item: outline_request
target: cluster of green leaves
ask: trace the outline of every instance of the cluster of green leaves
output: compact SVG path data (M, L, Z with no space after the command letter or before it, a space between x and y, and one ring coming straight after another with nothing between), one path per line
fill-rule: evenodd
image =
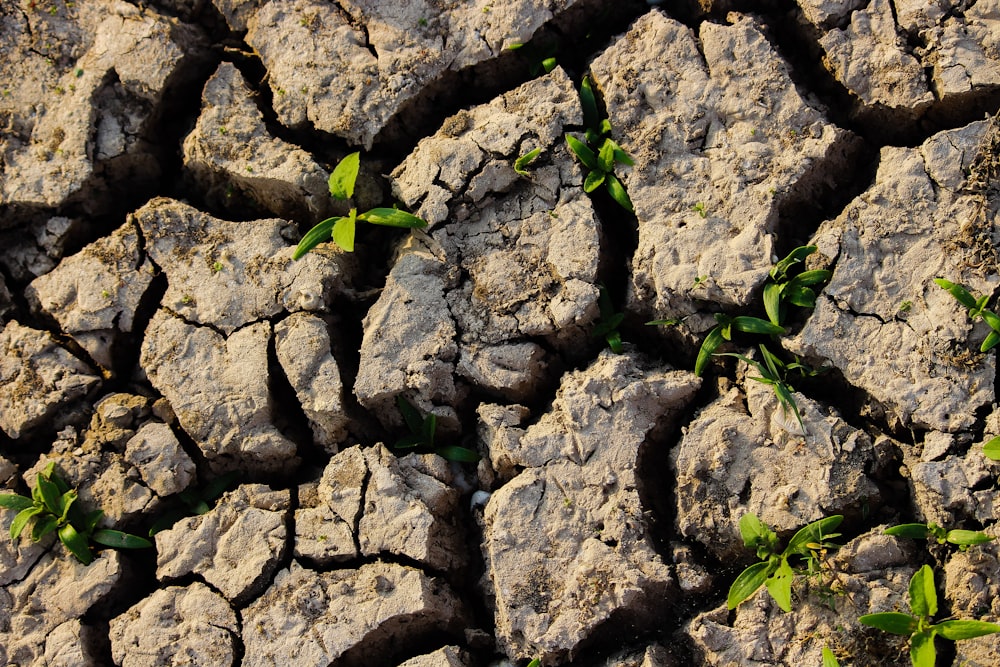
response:
M384 226L403 228L418 228L427 226L427 222L416 216L396 208L374 208L359 214L353 206L348 215L329 218L315 225L301 240L294 252L293 259L299 259L321 242L331 239L346 252L354 252L356 225L358 221ZM360 154L356 152L344 157L337 165L330 176L328 184L331 195L336 199L345 200L352 198L360 164Z
M604 337L612 351L617 354L623 354L621 335L618 329L624 318L624 313L616 311L608 291L604 285L600 285L599 303L600 316L590 335L594 337Z
M795 247L786 257L775 264L769 272L769 279L764 288L763 295L765 310L771 323L778 326L782 325L785 319L788 304L809 308L814 308L816 299L815 286L829 280L833 273L828 270L797 271L807 257L817 251L817 245Z
M759 348L763 359L763 363L745 356L733 353L723 353L717 356L729 356L737 358L756 368L761 376L751 376L750 379L771 386L782 410L782 425L790 432L795 432L794 425L790 419L793 415L798 423L800 435L807 435L806 430L793 395L794 389L787 381L787 373L792 370L799 370L803 375L816 374L813 370L797 361L787 364L768 350L764 344L760 344Z
M746 333L768 335L780 335L786 333L785 328L762 319L750 316L741 316L731 317L722 313L713 314L718 324L709 331L700 348L696 360L694 372L697 376L701 376L715 352L724 342L732 340L732 334L733 330Z
M860 623L890 633L909 637L910 656L913 667L934 667L936 658L935 637L958 641L1000 632L1000 625L979 620L951 620L933 624L932 620L937 613L937 595L932 568L925 564L912 577L909 584L909 598L910 614L899 612L884 612L864 615L858 618Z
M230 486L240 476L238 472L233 471L221 475L211 480L202 486L180 492L177 497L183 507L175 507L165 512L151 527L148 536L152 537L157 533L170 528L178 521L188 516L205 514L210 511L214 503Z
M740 518L739 527L745 546L756 551L757 556L761 561L746 568L731 585L727 599L728 608L733 609L752 595L763 585L781 609L786 612L791 611L791 593L793 581L797 575L809 575L818 572L820 552L839 546L828 541L840 535L833 532L843 520L843 516L835 515L810 523L796 532L783 550L778 552L778 536L754 514L749 513ZM805 565L793 568L790 562L792 558L805 561Z
M37 542L50 533L56 532L61 542L79 561L86 565L90 564L94 558L90 545L91 541L106 546L117 548L147 548L153 545L145 538L120 531L108 529L96 529L103 514L102 509L85 513L78 503L78 495L55 470L55 462L51 462L36 476L36 482L31 498L11 493L0 494L0 507L19 512L11 523L10 534L12 540L17 540L28 524L33 522L31 533L32 540Z
M423 417L414 405L398 394L395 402L411 434L395 442L394 449L411 449L432 452L450 461L469 463L477 463L481 457L473 450L465 447L450 445L441 446L435 444L437 417L432 413Z
M940 544L948 543L958 546L960 550L964 551L973 546L992 541L996 538L982 532L959 529L948 530L930 521L926 524L920 523L911 523L896 525L885 530L884 534L913 539L924 539L933 538Z
M987 352L1000 342L1000 318L992 311L985 308L989 300L989 295L983 295L977 298L961 285L938 277L934 282L939 286L947 291L964 306L968 309L968 314L971 319L982 318L992 330L980 346L980 352Z
M620 206L629 212L633 212L633 205L623 185L614 173L615 164L634 165L632 158L609 136L612 130L610 122L607 118L601 118L590 78L585 76L581 84L580 95L585 127L585 142L570 134L566 134L567 145L587 171L584 183L584 192L591 193L603 184L610 195Z

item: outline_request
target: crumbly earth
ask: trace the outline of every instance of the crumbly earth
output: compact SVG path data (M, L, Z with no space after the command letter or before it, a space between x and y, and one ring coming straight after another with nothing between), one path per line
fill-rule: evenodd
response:
M78 562L53 533L0 540L0 664L54 667L480 665L781 666L821 665L826 647L845 665L909 665L907 642L858 623L861 614L906 610L910 576L930 563L943 616L1000 622L1000 548L995 541L967 549L885 535L891 524L926 522L998 536L997 463L983 454L1000 429L991 327L933 281L943 277L992 302L1000 277L1000 0L799 0L795 2L531 0L339 0L10 0L0 3L0 488L27 496L52 492L38 477L51 464L99 529L153 535L150 550L93 546L93 564ZM787 540L806 523L841 514L840 536L813 545L812 574L796 579L788 613L761 587L732 611L726 606L730 584L755 558L738 529L752 512ZM800 269L827 271L811 307L800 291L781 311L782 334L749 333L746 317L765 318L765 289L775 262L804 244L817 246ZM328 241L293 260L298 239L324 217L400 205L429 223L414 231L359 223L353 254ZM937 664L1000 665L1000 634L959 641ZM352 202L330 198L328 181L340 159L357 150L362 160ZM701 341L722 332L718 355L693 373ZM762 375L772 354L788 366L782 385ZM3 508L0 534L24 521ZM595 147L582 158L569 136Z

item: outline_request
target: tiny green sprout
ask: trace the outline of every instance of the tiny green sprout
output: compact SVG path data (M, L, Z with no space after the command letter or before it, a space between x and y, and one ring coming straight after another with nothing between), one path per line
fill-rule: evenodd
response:
M377 225L401 228L418 228L427 226L426 221L407 212L394 208L374 208L360 214L352 207L347 216L329 218L315 225L302 239L293 253L293 259L299 259L321 242L332 238L335 244L348 252L353 252L354 248L356 223L359 221ZM330 176L328 184L331 195L338 200L348 200L352 198L360 164L360 154L356 152L344 157L336 166Z
M600 313L600 317L591 333L591 337L604 337L612 351L616 354L623 354L623 349L620 332L618 328L624 318L624 313L616 312L611 299L610 294L605 286L599 285L600 290L598 302Z
M791 594L794 577L808 573L804 568L792 568L790 558L804 559L814 557L810 545L820 545L824 548L838 548L836 544L827 541L841 535L833 532L843 520L842 514L827 517L811 523L797 531L782 551L778 552L778 536L752 512L741 516L739 523L740 533L746 547L754 550L761 561L746 568L731 585L727 598L727 607L732 610L752 595L763 585L781 609L786 612L791 612Z
M529 175L526 166L533 162L541 153L543 148L538 147L521 156L515 161L514 166L515 172L523 176Z
M449 461L469 463L475 463L479 461L479 455L471 449L459 446L444 446L436 445L434 441L437 421L436 416L432 413L423 418L417 409L401 395L397 395L396 400L397 406L411 434L399 440L392 446L396 449L420 449L432 452Z
M418 25L421 27L427 27L428 23L427 19L422 17L422 18L418 19Z
M992 541L996 538L981 532L957 529L948 530L932 522L926 524L918 523L902 524L885 529L884 534L913 539L924 539L933 538L940 544L948 543L958 546L961 551L966 551L969 547Z
M223 135L227 135L228 134L228 130L225 126L220 126L218 129L219 134Z
M213 273L218 273L222 271L224 267L224 266L221 262L217 261L215 261L212 265L211 269Z
M54 90L57 94L62 95L66 93L65 88L59 85L54 86Z
M51 5L48 9L48 13L51 15L55 16L58 12L58 7L55 5Z
M828 646L824 645L822 652L822 667L840 667L840 664L833 652Z
M192 296L188 294L184 294L181 298L181 303L187 305L191 304L194 300Z
M75 76L78 78L82 77L85 71L81 68L77 68L74 72Z
M827 281L832 276L832 272L825 270L794 271L810 255L817 251L817 245L795 247L784 259L775 264L769 272L768 281L765 285L763 295L765 310L771 322L776 325L783 324L787 310L787 304L808 308L815 308L816 296L814 286Z
M11 541L16 541L28 524L32 522L31 537L35 543L54 531L70 553L86 566L93 561L91 542L110 547L134 549L152 547L151 543L144 538L117 530L98 529L97 525L103 515L102 509L85 513L79 504L77 491L70 488L65 480L55 472L55 462L50 462L37 475L31 498L10 493L0 494L0 508L11 509L18 512L10 526Z
M707 217L707 213L706 206L704 202L699 201L694 204L691 208L691 210L697 212L703 219Z
M104 288L101 292L101 297L105 299L107 299L111 297L111 292L105 289Z
M909 637L909 654L913 667L934 667L936 659L935 638L940 637L953 641L958 641L983 636L1000 632L1000 625L978 620L950 620L935 624L931 622L939 610L933 570L925 563L911 578L908 591L911 614L899 612L883 612L859 616L858 621L862 624L890 633Z
M987 352L1000 342L1000 318L992 311L985 308L989 300L989 295L983 295L976 298L961 285L937 277L934 281L938 286L947 291L964 306L968 309L968 316L974 320L979 316L987 323L991 330L979 348L981 352Z
M240 473L232 471L215 478L199 487L185 490L177 494L177 499L183 507L175 506L163 513L160 517L150 528L148 534L151 538L162 531L170 528L181 519L193 515L203 515L210 511L214 502L239 478Z
M779 335L787 332L784 328L762 319L748 316L739 316L733 317L720 313L713 314L718 324L710 330L702 344L697 357L694 371L697 376L701 376L715 352L724 342L732 340L732 333L734 329L745 333L771 335Z
M709 277L707 274L702 276L696 276L693 282L691 289L695 289L701 287L706 287Z
M558 50L558 44L553 43L542 47L517 42L513 42L505 48L512 51L518 50L528 59L529 65L529 75L533 77L543 73L550 73L557 65L557 58L555 57Z
M905 300L901 302L898 308L898 312L903 313L908 313L911 311L913 304L911 300Z
M799 370L805 374L814 374L798 361L787 365L767 349L762 343L759 347L765 363L763 363L735 353L722 353L717 356L730 356L740 359L758 370L761 376L751 376L750 379L771 386L774 392L782 411L781 418L777 420L785 430L793 434L804 436L808 435L793 395L794 388L787 383L787 371L792 370ZM789 418L793 415L796 419L799 429L794 428L795 424Z

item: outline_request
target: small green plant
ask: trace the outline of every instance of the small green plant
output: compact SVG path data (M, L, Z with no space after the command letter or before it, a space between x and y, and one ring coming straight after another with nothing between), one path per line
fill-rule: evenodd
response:
M911 311L913 304L911 300L905 300L900 303L898 308L898 312L903 313L907 313Z
M215 261L212 265L211 269L213 273L218 273L222 271L224 267L224 266L221 262L217 261Z
M188 516L197 515L204 515L212 509L213 504L240 476L238 472L232 471L215 478L200 487L183 491L177 495L177 499L182 503L183 507L175 507L165 512L150 528L148 533L151 538L157 533L170 528L178 521Z
M706 287L709 279L709 275L704 275L702 276L696 276L692 284L691 290L696 289L700 287Z
M813 287L828 280L833 274L827 270L812 270L795 273L795 269L810 255L817 251L817 245L795 247L784 259L774 265L769 273L769 280L764 288L763 295L765 310L771 322L776 325L782 325L787 311L787 303L806 308L814 308L817 295Z
M607 118L600 119L596 98L589 77L585 76L581 84L580 95L586 129L585 134L586 143L567 133L566 140L569 147L587 171L584 183L584 192L591 193L603 184L612 198L627 211L633 212L633 205L624 187L614 173L615 164L634 165L632 158L615 142L608 136L611 132L611 124Z
M515 42L509 45L507 49L513 51L518 51L527 58L529 65L529 75L533 77L537 76L543 73L550 73L557 65L556 53L558 52L558 43L551 43L541 47L530 44Z
M701 376L715 352L724 342L732 340L732 333L734 329L741 332L756 334L783 334L787 331L782 327L756 317L746 316L731 317L722 313L713 314L718 324L711 329L704 340L697 356L694 371L697 376Z
M751 376L750 379L766 384L772 387L782 411L781 425L788 431L803 436L808 435L793 395L794 389L787 381L787 375L789 370L799 370L805 375L815 373L803 364L796 362L786 364L768 350L764 344L759 345L763 359L763 363L735 353L723 353L718 356L731 356L739 359L756 368L761 376ZM795 417L799 427L799 432L795 430L789 413Z
M964 306L968 309L968 316L974 320L980 316L992 330L980 346L980 352L987 352L1000 342L1000 318L992 311L985 308L989 300L989 295L983 295L976 298L961 285L941 278L937 278L933 281L939 286L947 291Z
M948 530L931 522L926 524L920 523L908 523L891 527L885 530L885 534L912 539L924 539L933 538L940 544L949 543L958 546L960 550L965 551L971 546L983 544L997 539L982 532L958 529Z
M707 217L707 211L704 202L699 201L691 207L691 210L697 212L703 219Z
M394 449L423 449L437 454L450 461L473 463L478 462L480 457L475 451L464 447L456 446L439 446L434 443L437 422L436 417L433 413L423 418L417 409L401 395L397 395L396 400L397 406L411 434L395 442Z
M529 175L526 166L533 162L542 152L542 148L539 147L521 156L515 161L514 166L515 172L523 176Z
M612 351L617 354L623 354L623 349L621 337L618 328L624 318L624 313L615 311L610 295L606 287L602 285L600 286L599 301L600 317L590 335L594 337L604 337Z
M912 613L884 612L864 615L858 618L859 623L890 633L909 637L909 653L913 667L934 667L936 658L935 638L939 636L952 641L958 641L1000 632L1000 625L978 620L949 620L933 625L932 620L937 613L937 597L933 571L928 565L923 565L912 577L909 584L909 605Z
M786 612L791 611L791 591L795 576L810 574L818 568L815 564L809 565L808 561L816 559L820 549L835 548L839 546L827 541L841 535L833 532L843 520L843 516L835 515L810 523L796 532L783 550L778 552L778 536L754 514L750 513L741 516L739 527L745 547L756 550L757 556L761 561L746 568L736 579L730 587L727 599L727 607L732 610L752 595L763 585L781 609ZM807 567L793 568L790 561L793 557L807 561Z
M419 217L395 208L374 208L358 215L356 208L352 207L348 216L328 218L314 226L302 239L293 253L293 259L299 259L321 242L331 238L339 246L347 252L353 252L354 248L356 222L360 221L378 225L402 228L413 228L424 227L428 224ZM352 198L360 164L360 154L356 152L344 157L333 170L328 183L331 195L336 199L345 200Z
M36 482L31 498L11 493L0 494L0 507L18 511L10 527L10 536L13 541L17 540L29 523L33 522L31 538L36 543L46 535L56 532L61 542L79 561L86 565L94 560L90 542L116 548L147 548L153 545L145 538L120 531L108 529L97 529L97 525L103 515L102 509L85 513L77 502L78 496L76 490L70 488L64 479L55 472L55 463L51 462L36 476Z

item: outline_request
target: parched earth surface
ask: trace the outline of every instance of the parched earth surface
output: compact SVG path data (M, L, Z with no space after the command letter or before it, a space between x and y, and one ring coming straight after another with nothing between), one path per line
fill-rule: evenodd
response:
M967 551L884 535L886 526L916 520L997 534L997 465L981 448L1000 433L995 352L978 351L990 329L932 281L940 276L991 297L1000 287L1000 0L706 0L666 3L583 0L339 0L0 0L0 485L27 496L48 463L78 491L81 507L104 510L101 526L141 534L175 516L149 550L96 549L92 565L78 563L55 538L0 540L0 665L296 665L578 665L819 665L824 645L845 665L908 665L906 642L857 623L859 614L907 609L907 581L923 563L933 566L943 617L1000 621L1000 548L992 542ZM789 418L751 365L721 356L696 378L695 353L718 316L764 316L762 292L773 262L807 243L818 246L806 266L832 271L813 308L789 307L784 336L737 334L719 350L759 356L758 345L824 372L790 379L803 425ZM819 576L796 583L792 612L782 612L763 588L732 612L725 605L728 586L755 557L742 543L737 521L752 511L785 539L805 523L842 513L840 550L829 549ZM363 151L354 202L360 210L399 203L430 223L414 231L360 225L354 254L327 243L293 261L294 245L316 221L348 211L328 194L327 178L341 157ZM585 171L564 140L587 127L578 87L587 75L616 142L635 160L614 169L635 207L626 212L603 189L584 192ZM429 449L398 450L407 430L399 399L436 421L434 446L475 449L479 463L451 463ZM1000 665L1000 636L940 645L938 665ZM593 332L620 312L621 353ZM196 513L187 509L220 479L227 490ZM514 161L536 148L539 156L520 171ZM3 510L0 529L7 532L16 513Z

